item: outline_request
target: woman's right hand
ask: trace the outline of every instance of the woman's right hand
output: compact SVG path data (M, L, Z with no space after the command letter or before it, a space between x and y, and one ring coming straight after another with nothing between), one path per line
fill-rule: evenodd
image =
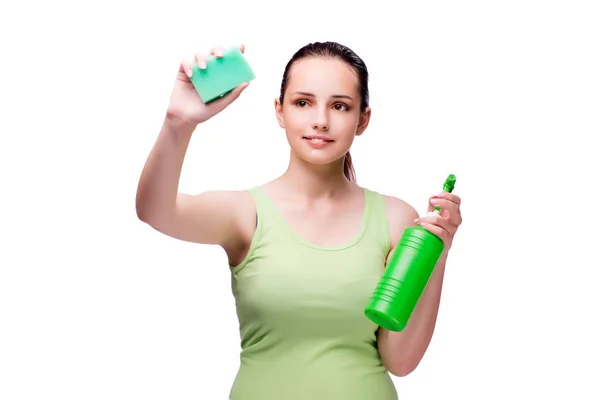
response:
M199 68L203 69L206 68L206 60L208 55L201 53L197 53L193 59L185 60L180 64L167 112L167 117L171 120L188 125L197 125L208 120L223 110L239 97L240 93L249 85L247 83L242 84L221 98L213 101L208 104L204 104L190 80L193 64L197 63ZM222 57L222 47L217 46L212 48L209 54L218 57ZM245 49L242 44L240 48L243 53Z

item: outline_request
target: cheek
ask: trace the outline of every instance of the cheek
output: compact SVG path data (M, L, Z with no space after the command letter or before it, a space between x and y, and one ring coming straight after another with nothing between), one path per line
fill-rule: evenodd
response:
M349 140L353 139L356 133L358 126L358 120L354 116L347 114L341 114L341 113L331 120L332 127L336 132Z
M355 116L349 113L344 113L340 112L335 115L335 119L332 120L338 125L340 129L352 131L356 129L358 121Z
M311 130L311 126L312 127L310 118L308 117L308 113L288 112L283 114L284 121L286 133L289 136L297 136L305 133Z
M308 124L310 125L310 120L308 112L299 112L296 110L288 110L283 112L283 117L287 127L293 128L296 127L304 126Z

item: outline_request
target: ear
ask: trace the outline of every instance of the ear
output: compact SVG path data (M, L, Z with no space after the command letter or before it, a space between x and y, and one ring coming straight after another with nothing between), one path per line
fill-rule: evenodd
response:
M283 115L282 105L279 100L279 98L276 98L274 102L275 111L277 120L279 125L281 128L285 128L285 125Z
M356 136L360 136L366 129L368 126L370 119L371 115L371 111L370 107L367 107L361 114L358 124L356 134Z

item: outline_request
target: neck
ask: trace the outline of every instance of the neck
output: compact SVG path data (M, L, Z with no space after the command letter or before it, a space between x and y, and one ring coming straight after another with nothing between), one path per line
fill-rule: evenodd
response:
M280 181L291 192L304 197L311 199L332 198L345 195L356 186L346 178L343 171L344 165L344 157L328 165L316 165L308 163L298 158L292 153L288 167L285 173L281 176Z

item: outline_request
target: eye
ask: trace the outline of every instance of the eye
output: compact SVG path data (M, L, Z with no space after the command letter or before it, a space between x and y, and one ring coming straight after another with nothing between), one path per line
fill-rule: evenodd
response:
M300 101L295 102L295 106L296 105L300 107L305 107L307 104L307 102L303 100L298 100Z
M343 111L348 111L349 107L348 106L344 104L338 104L340 103L336 104L335 103L334 107L336 110Z

